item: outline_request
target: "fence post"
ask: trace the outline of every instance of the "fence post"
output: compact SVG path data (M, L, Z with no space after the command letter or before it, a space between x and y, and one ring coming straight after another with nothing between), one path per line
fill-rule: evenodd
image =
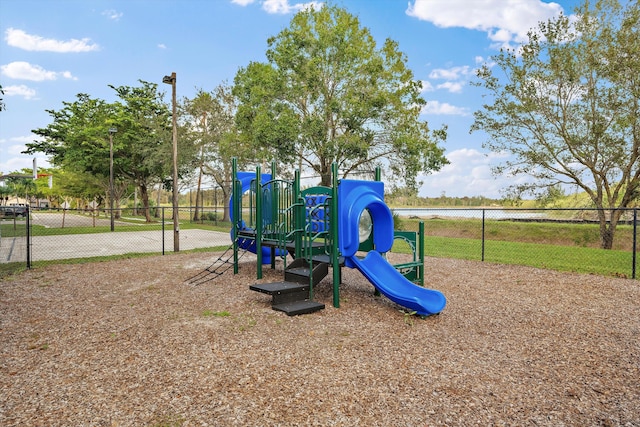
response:
M27 269L31 269L31 250L30 215L30 208L27 204L26 209L26 214L25 221L26 229L25 234L26 232L26 249L27 265ZM18 217L14 213L14 218Z
M165 208L163 207L161 208L162 216L162 221L161 219L162 225L162 255L165 255Z
M482 246L481 253L481 261L485 262L484 261L485 257L485 210L483 207L482 212L482 229L481 248Z
M636 259L637 237L637 208L634 208L633 215L633 244L632 251L633 249L632 258L632 279L636 279Z

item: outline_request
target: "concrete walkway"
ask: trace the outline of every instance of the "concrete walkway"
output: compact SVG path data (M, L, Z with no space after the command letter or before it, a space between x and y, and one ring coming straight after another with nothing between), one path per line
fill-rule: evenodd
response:
M62 259L117 255L129 253L163 253L162 231L141 231L137 232L123 232L46 236L32 236L32 261L40 261ZM229 246L231 242L229 233L196 229L186 229L179 232L179 241L180 251L185 250L221 246ZM26 262L26 237L8 237L0 239L0 263L15 262ZM164 237L164 253L173 253L173 229L165 230Z

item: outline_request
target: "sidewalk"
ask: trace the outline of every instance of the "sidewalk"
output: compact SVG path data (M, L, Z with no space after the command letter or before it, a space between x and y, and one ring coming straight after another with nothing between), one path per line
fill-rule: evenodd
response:
M142 231L138 232L122 232L47 236L32 236L32 261L37 261L117 255L129 253L146 253L153 252L162 253L162 231ZM228 233L195 229L187 229L179 232L180 238L180 250L222 246L228 246L232 243ZM26 237L21 237L0 239L0 263L15 262L26 262ZM173 253L173 230L165 230L164 236L165 242L164 253Z

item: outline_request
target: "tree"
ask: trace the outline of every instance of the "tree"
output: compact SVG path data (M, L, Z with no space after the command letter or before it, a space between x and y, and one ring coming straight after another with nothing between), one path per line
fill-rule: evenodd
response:
M236 156L239 165L246 165L248 157L253 157L254 153L245 146L239 137L235 122L235 116L237 108L231 89L227 84L221 84L211 92L206 92L199 90L194 99L185 101L185 110L184 125L186 130L185 137L194 143L198 152L195 166L198 171L198 187L197 196L199 196L201 180L203 175L211 176L222 191L224 200L229 200L231 189L231 166L232 158ZM229 221L228 205L224 204L223 221ZM196 205L195 221L198 214Z
M2 111L6 109L3 98L0 98L0 111ZM0 95L5 95L4 89L3 88L1 84L0 86Z
M78 94L75 102L63 102L63 107L60 111L46 110L54 119L47 127L33 130L33 133L43 138L27 144L26 155L41 152L49 156L51 164L67 172L66 176L89 176L98 178L103 184L99 186L91 184L94 180L82 179L74 181L73 190L74 195L83 194L90 198L99 195L92 192L99 191L108 194L109 182L109 128L114 126L115 118L118 114L118 104L109 104L102 100L92 98L87 94ZM114 156L114 171L123 160L122 156ZM114 137L114 152L118 149L119 139ZM65 187L67 183L60 183L61 188ZM116 181L120 181L120 177L116 173Z
M151 221L149 198L149 190L153 184L162 180L171 174L172 154L170 115L168 106L163 102L163 96L157 92L157 84L141 81L141 86L137 87L122 86L118 87L111 86L125 103L120 106L117 118L118 129L117 138L119 142L118 156L122 158L119 167L119 175L129 178L139 189L147 222Z
M110 104L85 94L78 94L76 102L64 102L61 111L47 110L54 120L46 127L31 131L44 139L28 143L26 153L43 152L51 157L51 163L75 174L87 173L100 179L104 183L103 188L108 189L110 169L109 161L110 155L109 129L114 127L118 130L113 136L114 178L114 188L123 192L131 182L139 188L147 221L150 221L148 187L170 175L171 156L170 117L168 106L164 104L155 84L142 81L139 87L113 87L121 101ZM86 194L91 198L95 195Z
M419 120L419 114L426 101L420 97L421 84L414 80L411 70L407 68L405 55L399 51L397 42L387 39L379 50L368 29L361 27L357 18L341 8L326 5L319 10L309 9L296 13L287 29L268 39L267 63L252 62L245 68L241 68L235 77L233 93L239 100L237 123L244 138L251 143L262 160L272 157L283 163L299 162L320 174L322 185L330 185L331 163L336 161L340 169L346 175L364 167L371 169L376 165L387 164L401 182L415 189L417 173L438 170L447 162L438 143L446 139L446 129L430 132L427 123Z
M510 153L513 158L495 169L498 174L528 175L534 178L533 183L517 188L518 192L536 193L559 184L571 184L585 191L598 211L602 248L610 249L613 245L615 230L622 210L638 197L640 185L640 45L640 5L636 2L628 2L624 8L615 0L598 0L594 3L586 1L576 9L576 20L564 15L540 24L537 31L529 31L528 42L518 50L504 50L494 57L497 73L486 65L479 70L477 84L487 90L493 101L476 112L471 131L484 130L491 138L483 145L492 151Z

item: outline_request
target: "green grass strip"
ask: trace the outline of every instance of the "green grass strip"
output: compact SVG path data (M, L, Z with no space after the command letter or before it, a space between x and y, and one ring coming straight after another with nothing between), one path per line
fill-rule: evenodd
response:
M605 250L596 248L529 243L485 240L485 261L504 264L526 265L540 268L619 277L631 277L632 267L632 253L618 250ZM482 260L482 244L480 239L454 238L427 236L425 240L425 250L426 256L475 260Z

